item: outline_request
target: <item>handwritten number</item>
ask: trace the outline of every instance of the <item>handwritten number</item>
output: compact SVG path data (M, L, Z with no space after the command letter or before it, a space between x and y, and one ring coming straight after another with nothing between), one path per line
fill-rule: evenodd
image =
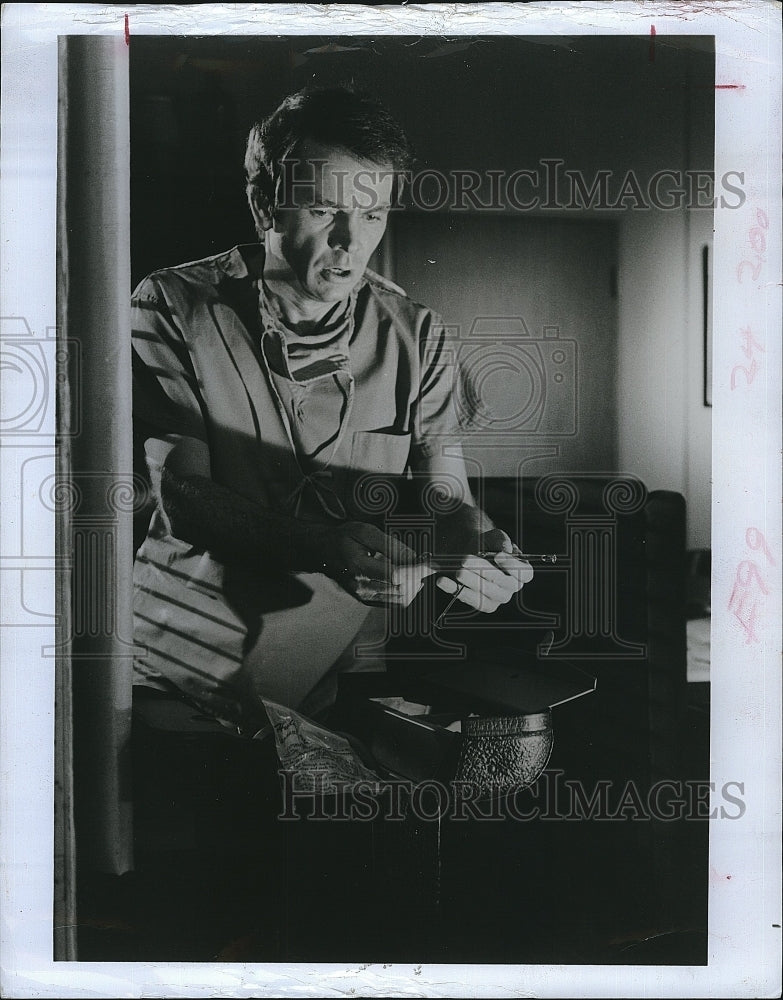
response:
M756 209L756 220L758 224L749 231L749 243L755 254L755 261L745 260L741 261L737 269L737 280L741 283L743 279L743 272L746 267L751 269L752 281L757 281L760 275L762 265L765 261L763 255L766 249L766 237L765 232L769 226L769 220L767 214L761 209Z
M747 590L741 590L738 569L737 579L730 598L728 609L732 611L735 618L746 633L746 643L759 641L755 631L755 627L758 614L758 601L754 600L748 610L747 603L751 596Z
M746 643L759 641L755 630L759 608L759 600L753 596L752 589L754 583L765 596L769 591L756 564L750 560L744 560L738 565L733 589L727 606L746 633ZM751 527L746 533L746 540L749 546L755 549L763 546L766 552L766 545L762 533Z
M757 281L760 275L762 263L761 259L757 259L754 263L748 260L743 260L738 267L737 272L738 281L741 283L743 279L742 274L745 267L751 268L752 281Z
M742 343L741 347L742 353L751 361L750 368L740 365L734 366L731 373L731 389L734 390L737 386L737 378L739 373L744 373L747 386L753 382L758 370L758 366L757 361L753 357L754 349L759 351L765 353L764 347L754 338L750 328L747 327L741 331Z
M750 385L753 381L758 370L758 366L754 358L749 369L740 365L735 366L732 370L731 375L731 390L736 389L736 377L738 372L744 372L746 379L746 384Z
M766 239L764 230L758 227L754 227L749 234L749 239L751 247L760 257L766 251Z
M762 550L767 560L772 567L777 565L767 545L765 537L756 527L749 527L746 532L746 543L750 549L757 551Z
M765 348L755 340L749 327L741 330L741 334L743 342L742 351L748 359L752 359L753 349L754 347L763 353L765 353Z
M751 581L755 581L766 596L769 592L755 563L749 560L745 560L739 564L737 570L736 581L744 587L750 587Z

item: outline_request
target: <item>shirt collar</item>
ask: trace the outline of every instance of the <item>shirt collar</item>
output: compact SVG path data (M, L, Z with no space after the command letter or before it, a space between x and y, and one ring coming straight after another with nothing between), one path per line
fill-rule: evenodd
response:
M262 323L262 335L271 329L282 336L284 340L289 341L297 335L286 326L278 310L271 300L263 280L264 248L259 246L260 253L253 257L252 263L253 267L245 266L245 274L252 275L258 294L259 312ZM324 339L333 338L339 325L343 332L340 340L347 344L353 340L355 307L359 291L367 281L364 274L348 295L345 310L337 315L330 323L328 329L324 331ZM241 250L246 248L236 248Z
M238 279L250 278L255 281L263 272L264 256L264 249L263 245L257 243L239 245L218 257L214 262L225 278Z
M263 244L259 243L237 245L217 259L217 263L220 269L227 278L241 279L249 277L255 282L262 278L265 260L265 249ZM354 302L359 291L367 282L367 272L365 272L348 297Z

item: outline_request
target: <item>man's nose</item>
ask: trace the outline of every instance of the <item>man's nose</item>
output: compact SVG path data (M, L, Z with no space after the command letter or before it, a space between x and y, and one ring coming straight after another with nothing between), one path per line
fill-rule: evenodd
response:
M338 212L335 216L333 225L329 235L329 245L333 248L339 247L349 254L359 248L360 236L358 219L353 217L353 213L343 212Z

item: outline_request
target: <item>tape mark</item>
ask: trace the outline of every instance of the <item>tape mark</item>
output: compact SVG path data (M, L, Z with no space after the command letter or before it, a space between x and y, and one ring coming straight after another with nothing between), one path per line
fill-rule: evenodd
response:
M126 45L129 45L130 39L129 21L129 17L128 13L125 13L124 18L124 33L125 41Z
M651 25L650 34L649 57L650 62L655 62L655 49L656 29L654 25Z

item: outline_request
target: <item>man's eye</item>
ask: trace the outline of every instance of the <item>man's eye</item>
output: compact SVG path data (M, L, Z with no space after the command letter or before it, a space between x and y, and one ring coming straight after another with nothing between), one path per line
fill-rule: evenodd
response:
M367 212L369 213L365 213L365 219L370 222L382 222L386 214L384 213Z
M326 208L311 208L310 211L313 216L317 218L325 218L333 215L333 210Z

